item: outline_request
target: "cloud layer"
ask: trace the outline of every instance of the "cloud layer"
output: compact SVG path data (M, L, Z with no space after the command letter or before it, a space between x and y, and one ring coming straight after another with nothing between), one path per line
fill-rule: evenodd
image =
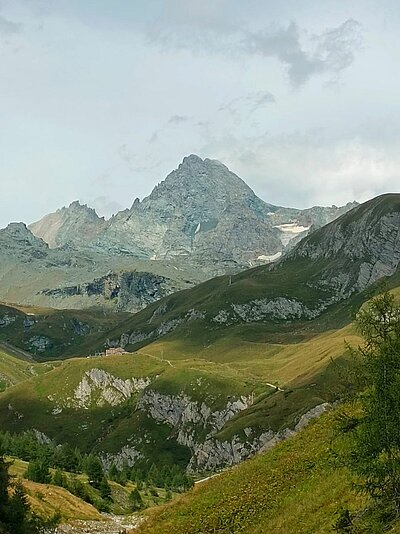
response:
M3 135L0 140L0 228L12 220L31 221L78 198L83 200L107 216L146 194L190 153L221 160L244 179L268 202L304 207L317 203L340 204L354 199L361 200L400 187L399 99L400 81L398 77L400 8L395 0L383 0L379 4L357 0L351 3L286 0L285 4L276 0L150 0L146 2L129 2L65 0L50 3L45 0L0 1L0 52L1 56L0 109Z

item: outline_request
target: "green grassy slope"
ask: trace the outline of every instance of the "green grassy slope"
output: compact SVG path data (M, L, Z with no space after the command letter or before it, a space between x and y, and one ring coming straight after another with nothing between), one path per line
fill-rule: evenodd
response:
M155 421L135 406L142 393L134 393L114 406L100 400L101 388L95 389L85 406L79 405L75 399L76 392L86 373L93 369L105 371L114 380L124 380L143 377L152 381L145 390L171 396L188 395L192 401L205 402L211 410L218 410L224 407L228 399L272 390L261 382L214 363L201 360L192 360L169 363L157 357L138 354L68 360L44 376L31 379L10 389L0 396L0 420L3 429L20 432L34 427L59 442L79 443L80 449L117 452L135 436L147 436L141 446L147 451L147 456L157 461L162 459L187 465L189 450L177 444L171 428L166 424Z
M62 521L74 519L103 520L105 519L94 506L74 495L64 488L50 484L41 484L33 482L24 478L29 463L17 458L9 457L10 465L9 471L11 475L22 480L27 492L34 511L43 517L50 517L55 513L60 512ZM137 486L129 480L124 486L109 479L109 484L111 488L112 502L110 506L110 512L116 514L128 514L132 512L129 502L129 494ZM95 502L100 500L100 492L89 484L89 480L86 474L73 474L62 470L63 475L67 481L74 477L82 483L88 496ZM145 508L165 502L166 489L155 487L158 495L154 496L144 489L140 491ZM175 497L180 494L173 492L170 496ZM50 474L54 474L55 470L50 468Z
M0 347L0 392L5 390L5 389L35 376L40 375L52 369L54 365L50 363L46 364L40 364L30 361L23 360L12 355L11 350L6 347Z
M11 388L0 396L0 421L3 428L18 432L33 428L37 429L59 442L79 443L83 450L118 452L122 446L131 444L132 436L146 436L146 444L137 445L151 461L160 459L186 465L190 456L189 449L176 443L175 429L162 422L156 421L137 408L137 403L143 393L135 393L115 406L99 401L99 390L93 391L85 406L80 406L74 400L77 391L87 375L92 369L103 370L115 379L124 380L141 377L151 379L151 383L143 390L178 399L185 394L192 402L205 403L211 411L222 410L229 401L245 396L253 396L254 404L238 414L225 424L216 437L222 441L232 439L235 434L244 437L243 430L251 426L258 435L267 429L278 431L288 426L294 426L304 412L317 405L335 398L340 390L332 361L342 356L345 350L344 339L357 344L358 338L351 326L313 336L305 342L284 344L240 341L234 336L219 340L197 351L191 344L181 340L156 342L132 354L94 358L74 358L61 363L55 369L43 376L33 378ZM273 384L280 386L285 391L277 391ZM198 438L205 432L199 428Z
M82 352L89 354L93 346L100 336L130 316L128 313L114 313L97 310L56 310L45 308L15 306L0 304L0 342L8 343L31 354L34 359L41 361L63 357L74 356L81 351L81 345L88 348Z
M371 249L386 247L378 235L380 216L395 217L400 210L400 194L380 196L356 208L305 238L290 254L275 265L258 267L233 276L221 276L187 290L176 293L157 302L119 324L98 342L101 347L108 338L118 344L125 338L129 350L147 345L162 337L166 339L182 339L198 349L227 336L247 340L282 341L306 339L310 334L344 326L350 322L354 313L377 286L372 284L360 294L356 287L361 267L369 264ZM367 245L353 258L341 250L337 251L335 238L341 239L344 244L357 230L368 233ZM278 300L278 310L283 299L286 316L262 311L262 305ZM394 286L398 284L400 276L398 272L389 277L388 284ZM315 247L320 245L324 249L314 256ZM310 311L311 315L304 314L300 309ZM371 269L375 264L380 258L374 258ZM310 318L315 310L317 317Z
M354 490L354 485L357 481L352 473L335 461L332 450L340 453L341 445L335 438L335 411L323 416L294 437L222 474L197 485L194 489L171 504L149 510L146 515L148 519L137 532L141 534L162 534L169 532L176 534L232 534L279 534L327 534L334 531L333 526L340 508L348 508L351 513L363 511L368 504L368 499ZM358 532L371 533L370 527L361 518ZM390 532L400 532L400 525L394 525Z

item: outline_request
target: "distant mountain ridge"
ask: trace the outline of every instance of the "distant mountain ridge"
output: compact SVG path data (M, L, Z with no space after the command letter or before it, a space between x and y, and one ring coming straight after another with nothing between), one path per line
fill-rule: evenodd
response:
M342 207L315 207L304 210L275 206L261 200L243 180L218 161L190 155L142 200L136 199L130 208L119 212L108 220L98 216L94 209L75 201L27 227L21 223L13 223L0 232L0 301L60 308L82 308L97 306L117 311L139 311L148 304L180 289L184 289L217 275L237 273L247 268L275 261L310 231L327 223L354 207L354 202Z
M118 255L130 255L137 258L155 260L184 259L212 274L222 274L228 269L242 269L281 255L287 243L300 232L303 236L310 227L320 227L356 205L352 203L340 208L333 206L328 208L318 207L302 210L275 206L262 201L244 181L217 160L203 159L195 155L190 155L155 188L150 195L142 200L136 199L130 209L123 210L107 221L97 216L94 210L76 202L30 225L31 231L54 248L66 244ZM291 224L292 228L283 226Z

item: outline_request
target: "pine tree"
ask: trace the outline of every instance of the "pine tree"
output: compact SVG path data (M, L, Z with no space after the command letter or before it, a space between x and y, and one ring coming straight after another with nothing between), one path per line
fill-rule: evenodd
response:
M11 527L11 531L16 534L20 532L26 532L26 525L28 517L29 505L26 493L20 481L18 481L15 486L13 494L9 501L9 522Z
M360 311L357 317L356 324L364 339L364 346L357 351L362 360L367 388L361 398L363 413L362 419L355 429L354 436L353 467L365 478L365 489L376 501L398 516L400 511L400 313L400 308L390 293L386 292L372 300L370 304Z
M66 477L65 476L63 472L59 469L57 469L54 473L52 479L52 483L57 486L62 487L66 487L67 485Z
M98 489L100 486L104 476L103 468L101 462L96 456L88 455L84 462L84 470L88 476L90 484L94 487Z
M142 509L144 505L141 495L137 488L133 489L135 490L132 490L129 496L129 502L132 510L134 511Z
M114 481L118 481L119 476L119 472L115 464L111 464L110 469L109 467L108 473L109 479Z
M47 461L43 459L39 460L30 461L25 475L26 478L34 482L46 484L46 483L50 483L51 479L51 475L49 469Z
M112 493L111 488L106 477L104 475L99 486L100 496L105 500L110 501Z
M8 472L9 463L6 462L2 456L0 456L0 532L3 534L34 534L45 531L45 527L50 525L55 526L59 521L59 517L54 516L47 523L31 513L27 497L21 482L13 482Z

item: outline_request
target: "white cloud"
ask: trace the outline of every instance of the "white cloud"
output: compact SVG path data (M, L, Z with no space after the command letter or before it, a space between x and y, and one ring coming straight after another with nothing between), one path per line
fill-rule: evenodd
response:
M145 196L189 153L223 160L264 198L274 203L307 206L316 202L337 203L396 188L398 173L400 106L399 51L400 7L392 0L384 0L378 5L360 0L345 4L332 0L317 2L242 0L153 0L146 2L99 2L31 0L0 1L0 35L2 82L0 86L0 111L3 133L0 145L0 227L15 219L29 222L77 198L96 199L103 196L104 212L111 211L110 202L129 207L135 197Z

